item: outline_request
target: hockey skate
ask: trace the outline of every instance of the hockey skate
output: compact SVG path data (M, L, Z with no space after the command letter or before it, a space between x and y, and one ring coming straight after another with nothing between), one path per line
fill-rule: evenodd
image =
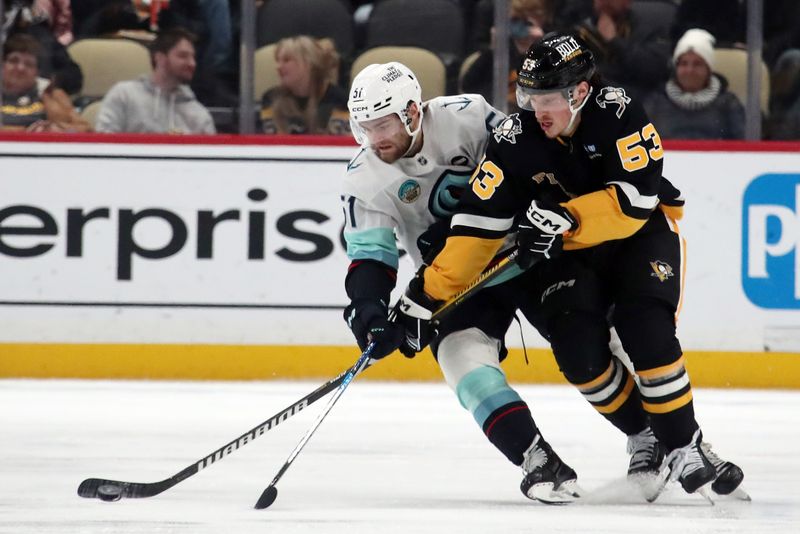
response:
M562 461L540 434L537 434L528 450L524 454L524 458L522 466L524 477L520 487L523 494L529 498L547 504L567 504L573 502L579 498L583 492L577 484L577 476L574 470Z
M649 502L653 502L658 496L662 485L659 479L659 475L666 452L665 448L656 438L651 429L648 427L640 433L628 436L627 451L631 456L627 475L628 479L639 487L643 495Z
M669 467L669 481L678 481L687 493L693 493L697 492L713 504L713 501L706 490L706 485L714 481L717 475L717 471L709 460L702 448L702 432L698 429L693 436L691 441L688 445L671 451L667 456L665 461Z
M717 478L712 484L711 488L717 495L729 495L737 499L751 501L749 494L740 487L744 477L742 469L731 462L721 459L716 453L711 450L712 445L706 442L702 442L701 447L706 456L716 470Z

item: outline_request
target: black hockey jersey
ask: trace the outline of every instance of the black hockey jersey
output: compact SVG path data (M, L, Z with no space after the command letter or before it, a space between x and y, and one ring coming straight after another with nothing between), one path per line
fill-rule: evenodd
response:
M463 288L487 266L500 247L516 216L528 208L532 198L560 203L570 211L579 223L577 230L564 235L564 248L568 250L588 247L612 240L623 239L636 233L659 205L674 218L680 218L683 201L679 192L662 175L664 151L658 134L640 104L632 100L621 87L598 86L593 88L583 109L580 122L574 134L568 138L548 139L530 111L511 115L494 130L486 155L473 176L452 221L451 233L446 246L425 273L425 291L434 298L445 299Z

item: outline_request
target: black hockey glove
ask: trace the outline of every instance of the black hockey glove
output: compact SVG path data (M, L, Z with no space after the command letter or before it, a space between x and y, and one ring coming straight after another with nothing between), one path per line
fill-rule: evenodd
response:
M551 259L560 254L563 248L563 233L578 228L578 223L567 209L557 204L553 204L533 200L526 213L518 217L517 232L517 244L519 248L519 255L517 262L523 269L527 269L537 262L543 259Z
M404 294L400 299L396 308L396 321L404 327L406 336L405 346L415 353L423 350L432 340L436 334L435 326L432 322L432 313L441 306L441 302L430 298L424 292L424 272L425 266L423 266L411 281ZM404 352L407 357L414 357L409 355Z
M344 311L344 319L353 332L359 347L364 351L370 342L374 341L375 345L371 357L375 359L380 359L390 354L395 350L401 347L405 340L405 329L399 324L389 321L385 308L378 303L370 300L360 299L347 306ZM404 354L409 351L405 348Z

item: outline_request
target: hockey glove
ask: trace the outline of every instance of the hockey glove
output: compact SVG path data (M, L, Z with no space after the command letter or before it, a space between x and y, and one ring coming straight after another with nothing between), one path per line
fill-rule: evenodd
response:
M368 300L360 299L347 306L344 311L344 319L353 332L357 342L362 351L366 349L367 345L374 340L375 344L371 357L375 359L380 359L390 354L395 350L401 347L405 340L405 329L399 324L389 321L387 314L383 306L376 302ZM405 348L404 354L409 351Z
M519 248L519 256L517 262L523 269L527 269L537 262L543 259L551 259L560 254L563 248L563 234L578 227L578 223L567 209L557 204L551 204L533 200L525 214L520 216L517 227L517 244Z
M406 332L406 338L405 345L415 353L423 350L432 340L436 334L435 326L432 322L432 314L442 303L430 298L424 292L424 265L411 281L405 293L400 299L396 308L397 317L396 321L404 327ZM403 353L408 357L413 357L413 355Z

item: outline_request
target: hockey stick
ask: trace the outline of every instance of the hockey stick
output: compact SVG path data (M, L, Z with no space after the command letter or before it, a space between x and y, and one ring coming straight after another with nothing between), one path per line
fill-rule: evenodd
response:
M263 509L269 507L276 500L278 492L276 486L278 482L288 469L352 381L359 373L369 365L370 356L375 344L371 343L352 367L348 370L344 379L330 400L279 470L268 486L262 493L255 505L255 509ZM495 279L513 265L518 252L514 250L511 254L483 273L478 278L436 310L432 315L432 321L440 320L454 309L467 298L491 281Z
M245 433L166 479L156 482L133 482L96 478L89 478L81 482L77 491L78 495L85 498L100 498L101 500L114 501L124 498L146 498L160 494L186 479L194 475L259 437L276 426L339 387L351 369L347 369L306 396ZM463 300L465 293L473 291L489 282L489 275L493 273L492 279L498 274L497 269L505 270L517 256L515 251L484 274L487 279L480 278L441 308L454 304L456 299ZM369 360L365 368L370 365Z
M368 366L370 357L375 345L372 341L356 362L346 373L345 377L326 406L318 416L311 427L303 437L268 486L262 493L255 505L255 509L261 509L269 507L275 500L277 496L277 491L276 484L291 465L305 445L344 392L355 376Z
M311 393L230 442L185 468L169 478L156 482L146 483L121 481L95 478L86 479L79 486L77 495L87 498L97 498L114 501L123 497L128 498L145 498L157 495L222 459L234 451L249 443L326 395L338 387L346 377L348 369Z

